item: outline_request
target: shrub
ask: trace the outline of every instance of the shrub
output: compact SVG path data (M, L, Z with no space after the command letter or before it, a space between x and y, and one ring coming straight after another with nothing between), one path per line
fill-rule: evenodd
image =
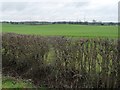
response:
M2 37L3 39L2 45L3 67L3 73L5 74L9 74L14 73L11 75L17 75L25 78L29 78L33 80L35 84L42 85L44 86L54 88L52 87L59 88L115 88L120 87L120 72L119 67L120 69L119 50L119 39L118 41L114 39L99 39L101 38L93 39L76 39L68 38L60 36L52 37L46 37L30 35L13 34L9 33L4 33Z

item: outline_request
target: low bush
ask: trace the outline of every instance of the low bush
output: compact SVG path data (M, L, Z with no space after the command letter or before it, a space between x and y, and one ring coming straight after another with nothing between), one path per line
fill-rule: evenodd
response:
M73 39L60 36L52 37L46 37L30 35L13 34L9 33L4 33L2 37L3 40L2 45L2 53L3 61L2 59L3 69L3 73L6 74L10 74L14 76L20 76L24 78L31 79L32 79L35 84L47 87L56 88L116 88L120 87L120 61L118 57L119 57L119 44L118 40L112 39L99 39L101 38L93 39Z

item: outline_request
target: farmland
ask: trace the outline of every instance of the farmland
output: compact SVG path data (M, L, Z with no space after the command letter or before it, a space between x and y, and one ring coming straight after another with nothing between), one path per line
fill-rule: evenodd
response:
M61 24L45 25L17 25L7 24L3 24L2 27L2 31L5 32L10 32L22 34L40 35L45 36L61 36L76 37L83 37L92 38L90 37L94 38L99 37L114 38L117 38L118 36L118 27L116 26L105 26L89 25L77 25L65 24Z
M61 88L115 88L120 87L120 60L118 60L119 51L118 50L118 43L117 39L118 35L118 30L117 26L113 26L81 25L60 24L46 25L19 25L7 24L3 24L2 33L3 31L2 40L3 40L2 45L2 64L3 76L6 75L13 77L15 80L7 78L7 82L5 81L3 82L3 86L6 87L6 82L9 87L13 87L13 83L12 85L11 82L16 82L15 87L21 87L17 84L20 83L15 79L18 77L25 78L23 79L28 80L30 79L33 84L33 85L28 83L30 82L24 83L22 79L20 82L24 88L25 87L30 87L34 86L34 85L38 87ZM67 38L69 37L77 37L77 39ZM4 79L6 80L6 76Z

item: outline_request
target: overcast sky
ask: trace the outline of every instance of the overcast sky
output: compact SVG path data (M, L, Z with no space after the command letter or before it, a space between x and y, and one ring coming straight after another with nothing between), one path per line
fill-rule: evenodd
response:
M81 21L91 21L94 19L98 21L118 21L118 1L120 0L2 0L0 1L1 5L0 16L1 14L0 20L18 21L24 21L28 20L37 21Z

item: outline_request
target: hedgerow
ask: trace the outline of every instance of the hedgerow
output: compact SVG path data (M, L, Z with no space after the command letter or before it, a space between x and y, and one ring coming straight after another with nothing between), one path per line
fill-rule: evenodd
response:
M54 88L116 88L120 87L120 62L118 57L119 55L119 44L118 40L112 39L102 39L98 38L94 39L73 39L60 36L52 37L48 37L29 35L25 35L10 33L3 33L2 38L3 39L2 44L2 56L3 74L8 74L14 76L19 76L28 79L32 79L35 84L47 87Z

